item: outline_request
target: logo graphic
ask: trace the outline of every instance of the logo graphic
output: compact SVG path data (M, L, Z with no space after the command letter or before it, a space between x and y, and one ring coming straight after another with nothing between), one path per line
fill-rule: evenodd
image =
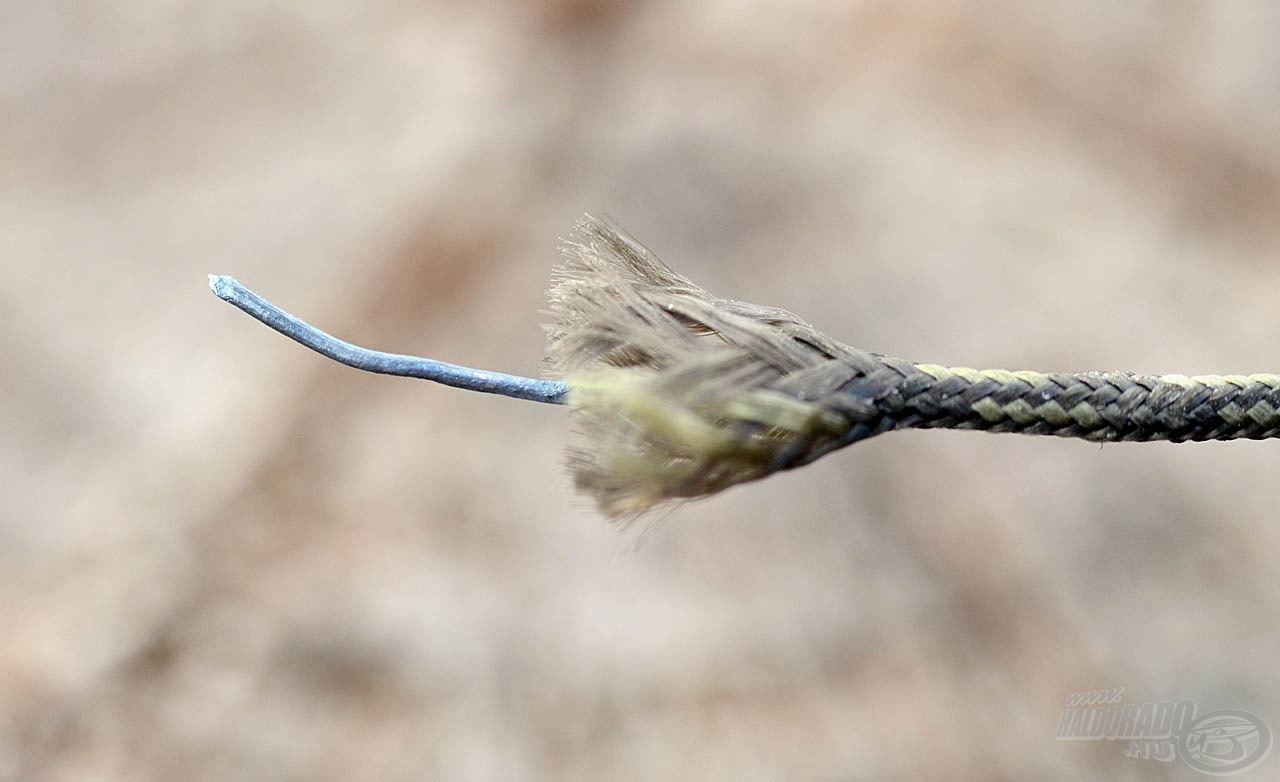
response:
M1179 738L1177 749L1179 757L1194 769L1207 774L1221 776L1239 773L1252 769L1264 760L1271 749L1272 735L1267 725L1257 715L1241 710L1216 710L1200 716Z
M1189 700L1123 704L1124 688L1112 688L1068 695L1055 736L1060 740L1124 740L1130 743L1124 754L1128 757L1170 762L1176 757L1198 772L1219 777L1241 773L1256 767L1269 755L1273 739L1269 726L1258 716L1243 710L1217 710L1199 714L1195 703Z

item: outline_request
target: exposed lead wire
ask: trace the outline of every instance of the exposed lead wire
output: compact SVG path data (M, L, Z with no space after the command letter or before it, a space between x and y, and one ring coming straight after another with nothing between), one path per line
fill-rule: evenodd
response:
M565 404L566 385L559 381L524 377L466 367L421 357L389 353L362 348L334 337L282 310L229 276L209 275L209 286L216 295L276 331L329 358L350 367L375 373L429 380L457 388L501 395L519 399L554 404Z

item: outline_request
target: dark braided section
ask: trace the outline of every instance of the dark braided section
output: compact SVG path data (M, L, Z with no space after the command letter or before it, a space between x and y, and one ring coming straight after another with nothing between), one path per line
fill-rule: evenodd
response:
M858 423L874 425L874 431L909 428L947 428L1080 438L1095 441L1192 441L1271 438L1280 436L1280 375L1221 376L1143 375L1121 372L1040 373L966 369L914 363L851 349L842 359L853 369L853 378L838 393L824 400Z

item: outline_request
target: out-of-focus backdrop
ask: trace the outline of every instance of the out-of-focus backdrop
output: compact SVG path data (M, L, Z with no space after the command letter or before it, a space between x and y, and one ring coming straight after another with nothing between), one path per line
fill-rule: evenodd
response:
M273 334L210 295L204 275L227 272L331 332L366 345L527 374L540 372L544 291L560 238L583 210L612 216L676 268L720 294L787 307L851 344L926 362L1048 370L1101 369L1194 373L1280 371L1280 5L1269 3L595 2L7 2L0 25L0 756L0 780L1200 779L1186 764L1124 757L1127 742L1054 739L1067 694L1123 686L1127 702L1193 699L1201 709L1246 708L1280 729L1280 443L1116 445L946 432L895 433L673 513L644 539L608 526L563 478L564 411L343 369ZM1253 778L1280 777L1275 756Z

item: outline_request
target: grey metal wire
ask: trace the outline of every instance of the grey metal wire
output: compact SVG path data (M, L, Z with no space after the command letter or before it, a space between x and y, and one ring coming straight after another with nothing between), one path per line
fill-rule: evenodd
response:
M209 286L216 295L276 331L329 358L350 367L375 373L429 380L457 388L552 404L564 404L566 389L564 382L518 376L466 367L421 357L388 353L366 349L336 338L285 312L229 276L209 275Z

